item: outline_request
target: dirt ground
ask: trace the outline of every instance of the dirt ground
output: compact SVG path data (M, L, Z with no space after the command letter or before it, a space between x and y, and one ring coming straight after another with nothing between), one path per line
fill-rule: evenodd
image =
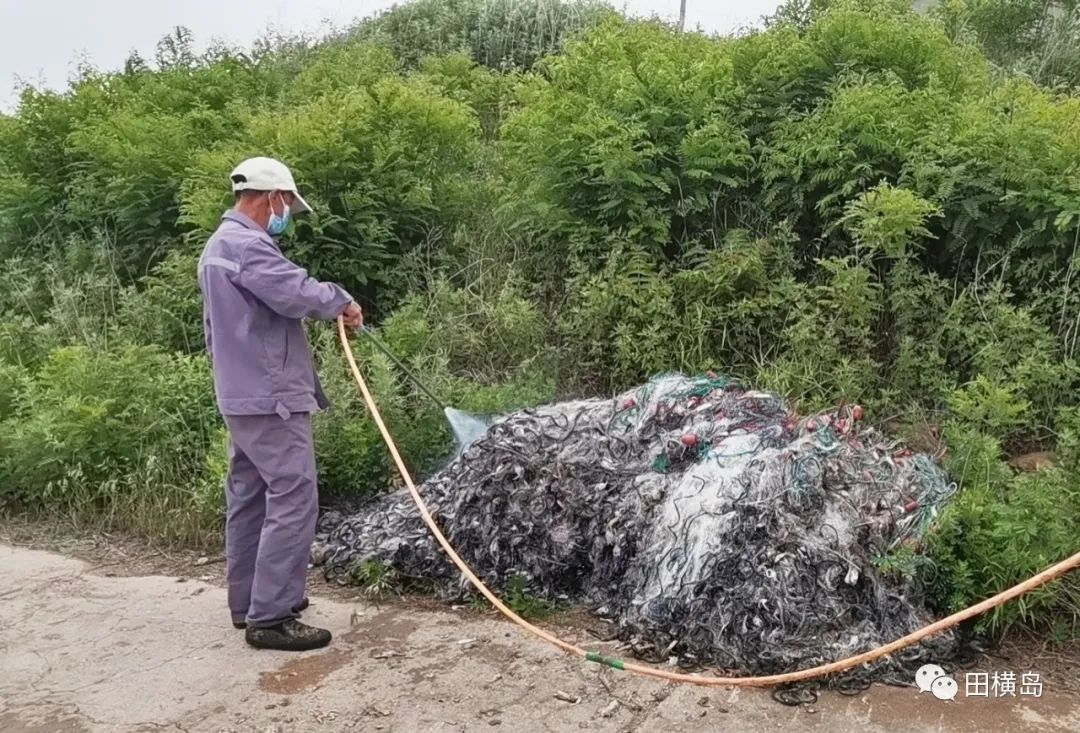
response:
M1057 649L1023 640L979 664L983 671L1039 672L1042 695L967 697L962 679L957 699L947 703L917 689L876 685L854 697L825 692L816 703L791 708L775 702L768 690L702 687L661 683L579 661L531 637L491 613L410 600L375 603L311 576L312 605L304 618L331 629L336 638L328 649L302 654L253 650L228 622L220 558L167 551L124 538L83 535L59 540L25 526L0 528L0 731L16 733L183 731L282 733L293 731L747 731L796 730L871 733L882 731L1044 731L1050 733L1080 730L1076 644ZM586 632L579 615L554 620L559 634L603 653L615 650Z

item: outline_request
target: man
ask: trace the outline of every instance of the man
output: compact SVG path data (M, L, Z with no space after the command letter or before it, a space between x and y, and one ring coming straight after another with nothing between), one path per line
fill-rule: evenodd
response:
M335 319L340 315L351 329L362 326L362 313L350 294L337 285L317 281L284 256L273 238L283 234L292 215L312 211L298 192L289 168L277 160L261 157L244 160L231 174L235 203L206 244L197 269L203 298L205 339L212 366L217 404L229 432L230 463L226 485L227 513L225 535L228 600L234 626L245 629L246 641L254 647L301 651L326 646L332 638L329 631L302 624L297 618L308 602L304 594L308 560L317 518L317 480L310 413L329 406L316 373L303 325L303 318Z

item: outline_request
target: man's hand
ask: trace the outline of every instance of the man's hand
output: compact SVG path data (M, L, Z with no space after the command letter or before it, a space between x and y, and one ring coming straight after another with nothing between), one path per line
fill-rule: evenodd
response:
M344 322L344 325L355 330L361 328L363 324L362 312L360 308L355 302L351 302L341 314Z

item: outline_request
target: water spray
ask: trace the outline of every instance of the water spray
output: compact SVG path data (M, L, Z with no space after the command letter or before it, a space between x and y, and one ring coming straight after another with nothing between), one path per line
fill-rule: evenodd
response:
M485 434L490 424L489 420L482 417L449 406L430 389L389 350L368 326L364 325L361 330L367 335L378 350L382 353L426 395L436 403L442 410L450 426L455 438L458 453L466 449L474 442Z

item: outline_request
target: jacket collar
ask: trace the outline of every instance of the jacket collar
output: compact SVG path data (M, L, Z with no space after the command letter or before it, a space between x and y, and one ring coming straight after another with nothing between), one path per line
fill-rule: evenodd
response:
M264 229L243 213L231 209L223 213L222 220L230 220L239 224L246 228L255 230L261 233L266 233Z

